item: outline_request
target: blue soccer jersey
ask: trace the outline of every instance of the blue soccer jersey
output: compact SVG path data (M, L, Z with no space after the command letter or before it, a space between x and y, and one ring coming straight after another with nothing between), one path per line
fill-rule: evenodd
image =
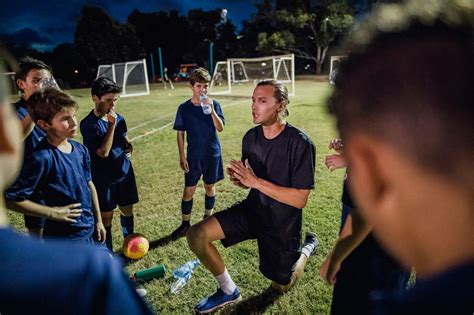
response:
M95 115L92 110L80 123L80 128L84 144L88 148L91 158L91 167L93 180L109 184L120 182L126 177L129 171L131 163L129 159L126 155L126 144L124 138L127 134L127 128L125 120L118 112L117 116L112 147L107 158L103 158L97 155L96 151L101 146L106 135L109 123Z
M64 206L77 203L81 203L82 215L73 223L55 221L47 219L45 223L44 232L44 237L61 237L76 240L82 240L91 237L94 230L95 222L91 194L88 184L91 180L90 167L90 158L87 149L81 144L73 140L69 140L72 146L72 153L65 153L50 144L45 137L36 147L28 159L24 163L20 174L17 180L5 193L6 199L13 201L34 200L37 196L48 206Z
M196 106L189 100L179 106L177 112L174 124L173 129L186 132L187 150L187 159L189 160L193 159L197 160L207 157L217 157L221 155L221 148L216 129L213 122L211 115L207 115L203 113L201 106ZM224 116L220 104L214 100L214 108L216 113L221 119L224 124L225 121Z
M87 244L73 244L69 242L59 241L42 242L34 238L22 236L8 228L0 228L0 270L4 271L0 280L0 314L60 314L79 315L88 314L153 314L152 310L138 295L133 285L119 263L104 249L94 245Z
M28 136L24 141L24 158L28 157L36 146L40 143L43 138L45 138L46 134L39 126L35 125L35 126L31 132ZM25 99L21 99L14 104L18 118L22 120L29 115L27 110L26 103Z

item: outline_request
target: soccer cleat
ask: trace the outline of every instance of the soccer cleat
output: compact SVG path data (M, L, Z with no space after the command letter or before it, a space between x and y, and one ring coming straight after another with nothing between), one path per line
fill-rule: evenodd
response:
M301 252L307 257L311 256L319 244L319 242L315 233L311 232L307 232L305 236L305 240L304 240Z
M237 287L232 294L225 294L219 287L216 292L212 295L203 299L196 305L195 309L196 313L201 314L209 313L215 310L228 304L234 303L241 300L240 292Z
M176 230L171 233L171 239L175 240L185 236L190 226L189 222L185 223L183 222Z

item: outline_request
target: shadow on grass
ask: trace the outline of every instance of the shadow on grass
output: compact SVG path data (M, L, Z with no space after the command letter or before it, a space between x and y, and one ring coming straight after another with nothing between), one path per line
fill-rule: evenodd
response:
M157 240L151 241L149 244L149 250L159 247L165 246L166 245L172 241L178 240L175 238L173 238L171 234L166 236L165 236Z
M237 304L228 307L223 309L219 314L260 314L264 312L269 306L273 304L278 300L281 295L269 287L258 295L253 296L241 301Z

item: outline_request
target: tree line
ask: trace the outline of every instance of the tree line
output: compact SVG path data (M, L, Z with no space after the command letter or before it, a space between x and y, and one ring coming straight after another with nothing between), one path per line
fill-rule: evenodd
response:
M294 53L297 58L297 73L309 68L314 73L321 73L328 50L352 25L357 9L349 0L323 0L319 1L303 0L264 0L255 4L256 11L249 20L244 21L239 33L231 20L222 19L221 9L206 11L199 9L192 9L185 16L174 10L144 13L136 9L131 12L125 23L119 23L100 7L85 5L76 26L74 43L62 43L49 52L41 52L25 46L8 47L17 58L27 54L42 59L53 67L55 76L64 87L88 86L90 81L95 77L98 65L146 58L149 63L150 53L154 54L155 72L159 77L158 62L158 46L162 49L164 66L173 71L180 63L195 63L209 69L209 43L213 42L214 63L228 58L261 56L285 53Z

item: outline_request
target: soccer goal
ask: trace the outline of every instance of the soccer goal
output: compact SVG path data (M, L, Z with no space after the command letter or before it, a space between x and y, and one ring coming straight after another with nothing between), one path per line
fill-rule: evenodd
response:
M329 79L330 84L334 85L335 83L335 81L340 64L347 56L331 56L330 60L330 64Z
M143 60L132 61L121 63L116 63L109 65L99 65L97 72L97 77L107 77L115 81L122 89L121 97L137 96L150 94L148 77L146 63L146 59L141 59Z
M237 95L238 94L249 95L258 82L265 80L275 80L280 83L283 83L287 88L290 96L295 96L294 59L294 54L253 58L233 58L217 62L210 85L209 93L214 95L227 94Z

